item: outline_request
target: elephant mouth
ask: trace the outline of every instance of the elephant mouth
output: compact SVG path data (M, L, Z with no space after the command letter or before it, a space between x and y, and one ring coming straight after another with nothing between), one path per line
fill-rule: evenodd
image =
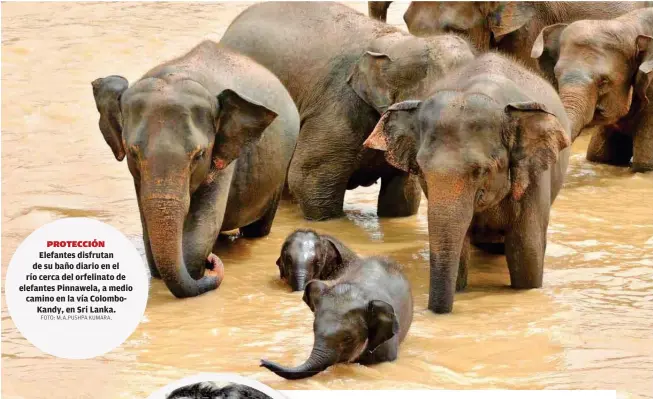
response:
M218 256L211 252L206 259L206 268L207 270L205 274L209 276L213 276L218 278L218 286L220 285L224 277L224 265L222 261Z

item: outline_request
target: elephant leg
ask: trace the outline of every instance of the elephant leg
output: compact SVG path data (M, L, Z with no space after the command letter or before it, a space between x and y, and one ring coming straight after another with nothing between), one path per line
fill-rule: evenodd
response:
M357 156L360 145L355 139L355 135L345 122L334 126L334 121L342 121L345 117L336 112L329 112L314 118L306 120L302 125L297 146L290 167L288 175L288 182L291 194L298 202L305 218L309 220L325 220L344 216L343 208L344 198L348 181L354 170Z
M378 199L377 214L380 217L401 217L413 215L417 213L421 199L421 189L417 177L406 173L400 173L398 174L381 178L381 187Z
M634 132L633 149L633 159L632 168L634 172L642 172L653 171L653 102L642 112L646 112L635 133Z
M593 162L619 166L624 166L628 165L633 154L633 143L632 139L629 135L621 133L617 129L609 127L604 127L593 135L588 146L586 158L588 161Z
M277 191L270 202L269 207L260 219L246 226L240 228L240 232L244 238L257 238L267 236L270 232L284 188L282 185Z
M456 291L458 292L462 291L466 288L467 284L468 272L468 266L470 255L471 250L470 245L470 239L469 234L465 237L461 251L459 267L456 283Z
M524 289L541 288L543 279L543 266L546 247L546 233L548 225L549 208L542 212L544 205L528 204L532 206L524 206L521 213L511 229L506 233L505 242L506 257L510 275L511 287L517 289Z

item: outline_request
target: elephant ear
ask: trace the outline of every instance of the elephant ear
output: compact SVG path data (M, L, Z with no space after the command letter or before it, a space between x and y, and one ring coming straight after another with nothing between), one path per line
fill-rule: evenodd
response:
M101 132L106 142L111 149L115 157L118 161L122 161L125 156L125 151L122 138L122 116L120 102L121 97L123 93L129 86L129 82L124 77L114 75L103 78L98 78L92 82L93 93L97 109L100 113L99 126Z
M340 265L344 262L340 251L337 246L333 241L326 237L320 237L321 247L323 252L322 261L320 269L316 274L320 278L328 278L330 273ZM328 275L322 275L323 273Z
M314 312L319 302L321 295L330 287L326 282L319 280L314 279L309 281L306 285L304 290L303 301L308 305L312 312Z
M392 88L388 80L388 74L389 66L392 61L388 55L369 51L367 51L358 61L348 78L347 82L361 99L381 113L385 111L393 102L393 97Z
M384 301L378 300L373 300L369 302L366 316L366 320L368 328L368 343L367 348L371 353L382 344L396 335L399 331L399 323L392 306Z
M242 96L230 89L226 89L217 96L218 106L216 121L216 135L213 153L213 162L216 169L220 170L227 166L239 156L244 148L260 139L263 132L277 117L277 113L257 103Z
M647 92L653 80L653 37L642 35L637 36L637 42L638 56L641 61L635 77L634 91L641 100L644 106L648 105L649 99L647 95Z
M535 41L532 48L531 54L531 58L538 59L538 63L540 68L545 74L549 81L555 81L554 69L559 57L560 41L561 34L568 25L569 24L559 23L558 24L550 25L542 29Z
M532 4L528 2L516 1L510 1L506 2L491 2L487 14L487 19L488 25L497 43L506 35L519 29L532 20L535 14L535 10Z
M371 134L364 143L364 147L380 150L385 152L385 159L393 166L403 171L418 175L420 174L420 170L416 160L418 140L419 135L417 115L421 101L412 100L399 103L393 105L384 113Z
M509 150L511 185L512 199L520 200L531 182L536 180L541 173L557 162L559 152L568 147L571 143L569 135L556 116L549 112L543 104L535 102L510 103L505 107L505 112L513 123L511 131L507 138L507 146Z
M283 265L281 255L276 261L276 266L277 264L280 274L280 278L283 279L287 277L287 275L285 269Z

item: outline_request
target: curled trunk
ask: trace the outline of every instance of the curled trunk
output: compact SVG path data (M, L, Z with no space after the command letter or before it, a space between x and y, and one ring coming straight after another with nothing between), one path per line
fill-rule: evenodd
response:
M331 349L318 347L314 347L308 359L301 365L294 367L285 367L270 361L265 360L261 360L261 366L266 368L283 378L291 380L301 379L311 377L326 369L337 362L337 353Z
M189 274L183 254L183 227L188 209L188 200L184 201L170 196L161 195L153 197L142 199L144 218L147 229L153 260L164 282L173 295L179 298L193 297L217 288L221 282L217 276L205 276L196 280ZM204 262L204 259L198 259L194 262Z

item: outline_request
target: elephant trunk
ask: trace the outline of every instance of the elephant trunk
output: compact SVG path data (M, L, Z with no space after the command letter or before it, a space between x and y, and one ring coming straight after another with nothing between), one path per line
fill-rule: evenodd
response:
M296 367L285 367L270 361L265 360L261 360L261 366L266 368L283 378L291 380L301 379L311 377L326 369L337 362L338 355L334 350L315 345L308 359L302 364Z
M571 136L572 142L577 138L585 127L590 124L594 117L594 112L598 100L597 91L594 89L593 82L589 81L581 84L568 85L560 84L560 98L569 117L571 125Z
M177 197L164 194L155 194L144 197L141 201L143 207L142 211L147 229L153 260L164 282L175 297L180 298L193 297L217 288L221 281L217 276L205 276L196 281L189 273L183 255L183 245L184 223L189 207L190 201L187 195ZM199 262L205 262L204 258L196 261Z
M448 313L452 312L456 284L463 244L473 216L474 210L473 203L474 195L473 190L464 188L463 178L456 178L457 183L452 186L441 184L429 189L428 200L429 200L428 223L430 250L430 287L428 309L436 313Z
M307 277L306 273L296 273L298 274L293 274L291 281L291 285L292 291L303 291L306 284Z

